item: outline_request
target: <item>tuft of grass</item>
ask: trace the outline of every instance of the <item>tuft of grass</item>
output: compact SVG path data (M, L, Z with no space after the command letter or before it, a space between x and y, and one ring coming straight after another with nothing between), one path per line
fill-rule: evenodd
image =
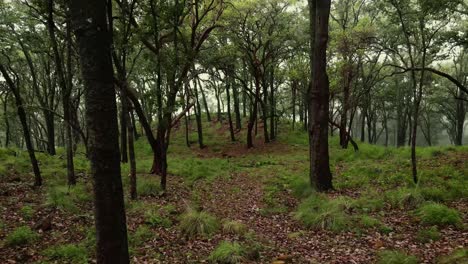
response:
M158 211L154 210L150 210L145 213L145 223L153 227L161 227L168 228L172 226L172 221L168 218L160 215Z
M5 245L10 246L16 246L25 245L30 243L36 240L38 237L37 233L34 232L30 227L26 226L21 226L17 228L5 238Z
M217 219L213 216L206 212L201 211L201 212L195 210L189 207L186 212L180 216L180 228L183 234L189 237L193 237L198 235L203 236L210 236L214 233L219 229L219 223Z
M427 229L423 229L419 230L417 236L417 240L422 243L427 243L432 241L436 241L440 239L441 237L441 235L437 228L437 227L434 226Z
M385 201L390 204L392 208L416 208L424 202L424 198L421 194L417 188L401 188L385 192Z
M225 233L241 235L245 234L247 231L247 226L242 223L238 221L233 220L231 221L225 221L222 228Z
M383 250L385 251L381 251L378 255L379 257L378 264L416 264L418 263L418 259L414 256L410 255L407 255L406 253L399 251Z
M77 212L78 210L77 204L89 202L92 200L91 192L86 185L82 184L78 184L75 186L71 187L63 185L51 187L47 192L46 205L54 207L63 210L73 212Z
M382 225L381 221L374 217L367 215L363 214L365 215L361 215L357 216L357 225L364 228L369 228L378 227Z
M452 252L450 255L441 257L437 263L442 264L464 264L468 263L468 249L462 248L464 249L458 249Z
M328 199L327 197L320 195L313 195L300 204L296 213L295 218L301 221L306 226L313 229L324 229L337 232L347 230L352 225L352 221L345 212L349 208L351 204L349 199L342 197L335 199Z
M242 263L244 260L245 250L239 243L235 242L222 241L209 256L208 260L213 263L227 264L231 264Z
M157 196L161 194L162 190L159 183L156 179L153 178L139 177L137 179L137 191L138 195L143 196Z
M132 248L140 246L143 244L154 236L154 234L147 226L143 225L140 225L129 237L129 243Z
M28 220L31 219L34 214L35 210L29 205L26 205L22 207L21 206L20 213L24 219Z
M462 220L458 211L455 209L450 208L442 204L436 203L427 203L419 208L416 212L416 216L420 219L421 223L427 225L431 225L444 226L453 225L455 226L461 224Z
M87 260L88 256L87 253L88 251L85 246L81 245L69 244L61 245L53 246L45 250L44 254L52 260L57 260L61 262L72 263L88 263Z

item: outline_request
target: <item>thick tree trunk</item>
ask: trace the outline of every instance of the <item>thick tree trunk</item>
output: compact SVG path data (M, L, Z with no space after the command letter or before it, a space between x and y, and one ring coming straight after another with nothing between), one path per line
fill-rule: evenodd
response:
M96 258L98 264L110 264L129 263L126 221L121 177L116 98L114 86L113 71L111 56L111 46L112 38L108 30L106 11L111 8L106 0L71 0L72 20L78 43L82 73L85 89L86 122L89 135L88 143L91 166L91 173L94 183L94 200L95 222L97 239Z
M309 104L309 135L310 157L310 180L313 187L319 191L325 191L333 189L332 180L332 176L329 163L328 136L329 104L329 82L326 70L327 60L326 55L328 39L328 29L331 0L309 0L311 39L310 61L311 65L311 86L308 94Z

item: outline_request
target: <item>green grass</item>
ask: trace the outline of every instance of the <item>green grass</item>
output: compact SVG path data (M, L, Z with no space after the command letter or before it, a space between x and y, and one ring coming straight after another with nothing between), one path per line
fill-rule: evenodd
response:
M418 209L417 209L415 214L419 218L421 223L425 225L430 225L445 226L452 225L456 226L462 223L462 220L459 212L455 209L450 208L442 204L436 203L427 203L422 206Z
M441 238L441 234L435 226L433 226L431 227L426 229L422 229L418 231L417 238L416 238L419 242L424 243L428 243L432 241L436 241L440 239Z
M322 195L312 195L312 196L303 201L299 206L295 216L299 220L307 227L314 229L324 229L337 232L346 230L350 228L352 224L350 219L345 211L351 206L351 202L349 198L342 197L335 199L329 199Z
M88 260L88 250L83 245L69 244L59 245L50 247L44 251L44 255L46 255L50 260L54 260L63 263L88 263L87 258Z
M37 240L38 238L38 234L32 230L31 229L30 227L26 226L22 226L17 228L12 232L6 236L5 241L5 245L10 246L18 246L25 245Z
M230 221L225 221L222 226L223 232L226 233L231 234L242 235L246 233L247 231L247 226L239 221L232 220Z
M168 228L172 226L173 224L171 220L167 217L163 216L156 210L152 209L153 210L148 210L145 214L145 223L153 227L161 227Z
M92 201L92 192L88 186L79 183L75 186L66 186L62 185L50 187L47 192L46 205L54 207L62 210L69 211L75 213L79 211L78 205Z
M237 242L232 242L224 241L220 243L210 255L208 259L211 263L230 264L243 263L245 259L244 258L245 251L243 247Z
M407 255L405 252L397 251L386 250L381 252L378 255L378 264L418 264L418 260L415 256Z
M190 237L201 236L208 237L215 233L219 228L219 223L217 219L213 216L206 212L200 212L195 210L189 207L186 212L180 216L180 222L179 226L182 232L185 236Z
M160 186L159 180L160 179L155 176L154 176L150 178L148 177L137 177L137 194L141 196L151 196L155 197L160 195L162 193L162 189Z
M424 198L421 194L417 188L411 188L404 187L388 191L384 194L386 202L393 208L401 208L399 209L408 208L416 208L424 202Z
M29 205L24 205L20 210L21 216L26 220L30 220L34 214L35 212L35 210Z
M468 263L468 249L464 248L460 249L458 249L453 251L450 255L444 256L439 258L438 264L464 264Z

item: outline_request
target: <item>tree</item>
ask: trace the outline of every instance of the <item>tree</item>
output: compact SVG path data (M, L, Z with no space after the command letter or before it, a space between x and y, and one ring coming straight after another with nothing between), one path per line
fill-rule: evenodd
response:
M78 45L83 79L86 90L85 96L86 114L86 122L89 133L88 147L91 166L91 173L94 184L95 221L97 240L97 263L129 263L126 221L121 177L120 172L120 157L118 133L117 111L111 55L111 48L112 38L110 34L107 13L111 8L106 0L71 0L71 6L72 22Z
M331 0L309 0L310 31L310 45L311 81L308 93L309 107L309 128L310 180L313 187L320 191L325 191L333 189L332 180L332 176L329 163L328 135L329 101L329 82L326 69L327 61L326 50L327 52L328 34L329 19Z

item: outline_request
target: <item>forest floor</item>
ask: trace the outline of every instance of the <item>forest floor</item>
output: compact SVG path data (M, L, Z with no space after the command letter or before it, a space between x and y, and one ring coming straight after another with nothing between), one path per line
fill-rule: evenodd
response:
M336 137L330 138L330 154L335 190L325 194L314 193L308 185L308 156L307 135L299 131L283 132L275 142L264 144L260 136L256 140L254 149L246 150L244 131L235 135L240 140L230 144L225 124L204 123L206 149L197 148L195 131L191 131L192 146L187 149L182 127L175 132L170 146L168 189L163 193L159 187L157 176L146 174L152 162L151 150L142 136L137 142L138 201L128 199L128 164L121 165L125 192L130 251L132 263L422 263L468 263L468 147L434 147L418 148L420 184L414 185L411 180L409 148L387 148L361 143L359 152L339 149ZM33 181L25 151L2 149L0 156L0 263L93 263L94 238L91 179L86 174L88 164L82 153L78 153L75 162L79 183L74 189L66 186L66 168L62 149L55 158L39 153L45 186L34 189L30 186Z

